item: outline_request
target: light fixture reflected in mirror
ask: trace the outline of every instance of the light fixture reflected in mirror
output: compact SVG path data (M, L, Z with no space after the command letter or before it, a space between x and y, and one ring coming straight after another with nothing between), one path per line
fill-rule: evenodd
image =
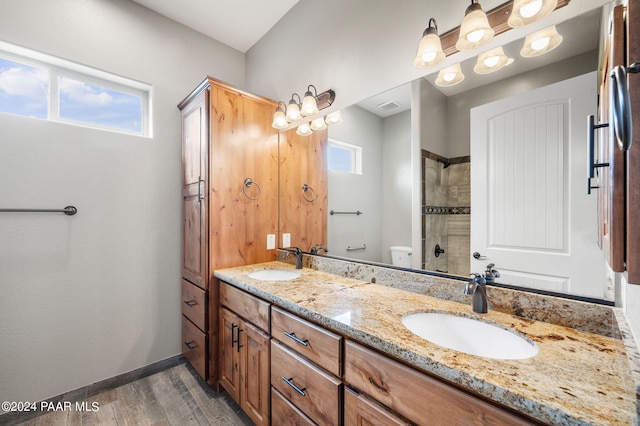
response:
M465 51L473 49L486 43L492 39L494 35L494 31L489 24L487 16L482 9L480 4L473 0L471 0L471 5L466 9L464 18L461 24L460 29L459 37L455 47L460 51Z
M430 18L428 28L424 30L422 39L419 44L417 53L414 61L414 65L419 68L425 68L437 65L445 58L440 38L438 34L437 24L434 18Z
M441 69L435 82L437 86L448 87L453 86L463 81L464 79L464 74L462 73L460 63L458 63L451 66Z
M335 124L339 124L343 122L343 121L340 110L338 110L328 114L325 119L326 124L330 125Z
M501 46L479 54L474 70L478 74L488 74L499 70L510 63L508 58L505 54Z
M310 123L303 123L298 126L296 133L297 134L301 136L307 136L313 133L309 124Z
M522 49L520 53L522 57L535 57L549 52L557 47L562 41L562 36L557 31L555 25L553 25L540 31L527 35Z
M508 25L513 28L521 27L538 21L552 12L557 7L558 1L556 0L515 0L514 2L513 9L508 19Z
M316 100L317 92L315 86L309 85L304 97L302 103L300 110L301 114L305 117L313 115L319 113L319 112ZM311 91L312 87L315 93L314 95Z
M310 127L313 131L322 130L326 128L327 128L326 121L325 123L325 118L321 116L321 117L316 118L311 122Z

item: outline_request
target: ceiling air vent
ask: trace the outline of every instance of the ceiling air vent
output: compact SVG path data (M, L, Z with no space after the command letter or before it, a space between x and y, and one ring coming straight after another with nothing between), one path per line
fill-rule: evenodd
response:
M394 109L399 107L401 105L397 102L392 100L393 101L388 101L377 105L377 108L387 111Z

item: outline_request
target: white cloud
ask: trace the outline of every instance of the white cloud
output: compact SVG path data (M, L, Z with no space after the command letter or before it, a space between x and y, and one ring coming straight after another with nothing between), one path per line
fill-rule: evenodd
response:
M113 97L107 92L98 90L99 88L79 81L66 78L60 78L59 87L60 94L68 96L70 100L78 102L87 105L100 105L102 106L111 104L113 101Z
M29 68L13 67L0 70L0 90L11 96L24 96L35 100L46 101L48 90L48 71L37 68Z

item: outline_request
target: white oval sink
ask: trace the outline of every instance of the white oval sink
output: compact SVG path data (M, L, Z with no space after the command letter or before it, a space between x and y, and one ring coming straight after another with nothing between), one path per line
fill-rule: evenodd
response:
M291 280L297 278L301 276L300 272L294 270L284 269L263 269L250 272L248 275L249 278L265 281L286 281Z
M469 354L488 358L504 360L523 359L535 356L538 352L538 347L533 343L514 333L497 326L480 321L456 315L441 313L416 313L407 315L402 318L403 325L413 333L431 342L444 347Z

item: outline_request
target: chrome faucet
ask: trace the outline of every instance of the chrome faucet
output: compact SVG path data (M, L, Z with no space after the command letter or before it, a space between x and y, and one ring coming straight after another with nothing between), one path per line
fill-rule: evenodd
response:
M491 263L487 265L487 268L484 274L484 276L486 283L490 285L495 284L495 279L500 277L500 272L492 268L496 265L492 263Z
M485 277L480 274L475 273L471 274L474 278L467 283L465 287L464 293L473 296L473 311L477 313L487 313L488 311L487 305L486 282Z
M319 254L320 251L325 251L323 252L328 253L328 249L320 244L314 244L316 245L312 246L310 252L315 255L318 254Z
M287 258L290 254L294 254L296 259L296 269L302 269L302 267L303 253L301 249L297 247L291 247L282 249L287 251L287 253L285 253L284 258Z

